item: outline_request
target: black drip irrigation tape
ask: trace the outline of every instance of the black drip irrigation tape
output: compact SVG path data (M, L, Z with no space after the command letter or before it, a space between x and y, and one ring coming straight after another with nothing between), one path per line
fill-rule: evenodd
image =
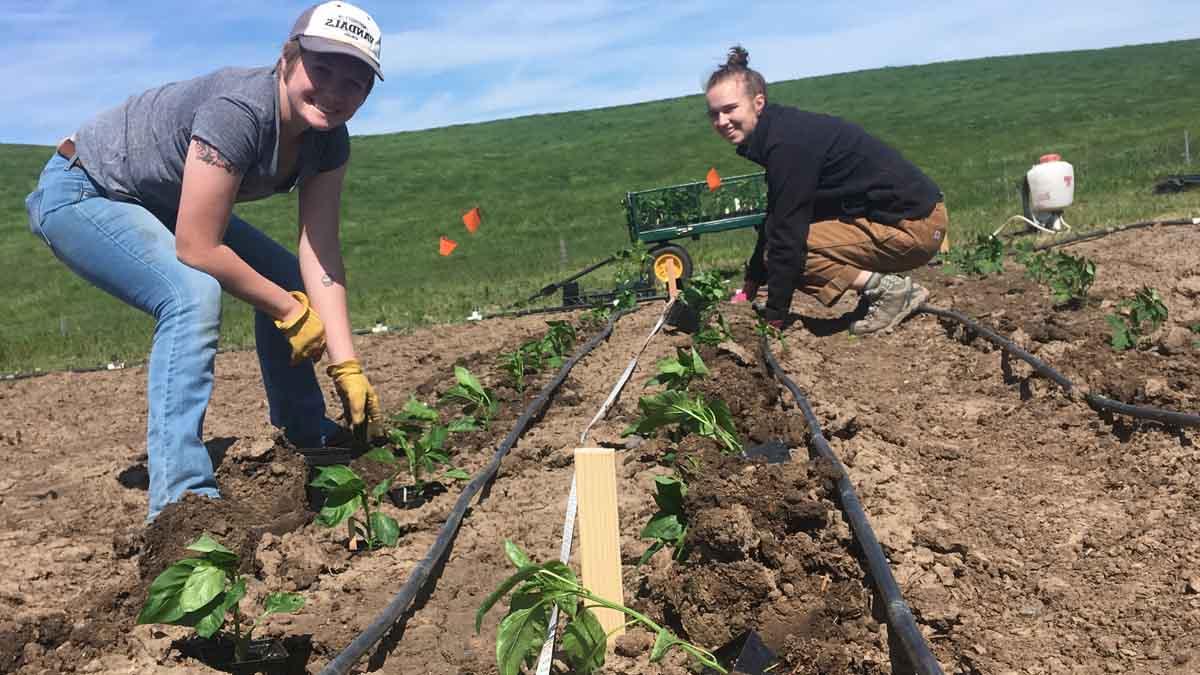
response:
M503 459L534 418L541 414L552 395L564 381L577 362L610 336L617 320L629 312L624 311L613 315L603 330L591 339L570 358L521 415L513 428L498 447L489 464L476 474L460 495L431 548L410 573L406 582L377 618L321 671L319 675L343 675L376 644L409 609L428 579L431 572L445 554L456 535L465 513L474 497L495 475Z
M1041 251L1101 238L1113 234L1129 230L1157 226L1200 225L1200 218L1179 218L1174 219L1142 221L1092 230L1075 234L1059 239L1039 244L1033 247L1033 251ZM939 257L930 261L927 266L936 267L944 264L944 260ZM1009 239L1013 239L1033 233L1028 231L1005 236Z
M870 575L875 582L879 594L883 600L890 636L894 635L904 653L913 672L919 675L942 675L942 669L917 625L911 610L903 598L890 566L846 471L823 435L819 422L803 392L785 373L770 350L766 337L760 341L760 349L771 372L792 394L803 413L810 432L810 442L817 454L829 461L837 468L838 477L837 486L842 507L857 542L865 557Z
M1027 362L1035 371L1057 383L1069 395L1074 394L1076 390L1071 380L1039 359L1030 354L1005 337L960 313L927 305L923 305L918 311L955 321L988 340L1001 349ZM1156 421L1166 425L1180 427L1200 427L1200 415L1191 414L1150 407L1124 403L1086 392L1082 397L1095 410L1120 414L1136 418Z
M1099 238L1124 231L1161 225L1167 226L1184 225L1200 225L1200 218L1181 218L1177 219L1144 221L1083 232L1060 239L1035 246L1033 250L1040 251Z
M484 320L498 318L508 318L539 314L594 309L607 306L611 308L612 302L586 304L586 303L535 308L507 311L484 315L478 320ZM667 295L658 295L639 297L635 300L639 304L655 301L663 301L669 299Z

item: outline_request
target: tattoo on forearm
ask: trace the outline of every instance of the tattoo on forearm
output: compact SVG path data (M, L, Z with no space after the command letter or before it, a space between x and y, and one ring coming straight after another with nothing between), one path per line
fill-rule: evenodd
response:
M321 280L322 284L327 287L332 286L334 282L332 278L327 273L322 275Z
M194 142L197 147L197 158L201 161L206 163L223 169L231 175L235 176L240 175L240 171L228 160L221 155L217 149L198 138L194 138Z

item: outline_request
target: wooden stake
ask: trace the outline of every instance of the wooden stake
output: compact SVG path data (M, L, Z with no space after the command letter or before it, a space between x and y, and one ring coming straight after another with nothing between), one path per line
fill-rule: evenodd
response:
M678 292L676 278L674 261L669 258L664 261L664 264L668 278L668 298L674 300Z
M597 448L576 448L575 453L575 465L578 499L579 528L582 584L597 596L624 605L621 570L619 527L616 485L615 454L613 449ZM609 637L608 642L610 649L615 638L624 634L625 616L620 612L604 608L595 608L594 612Z

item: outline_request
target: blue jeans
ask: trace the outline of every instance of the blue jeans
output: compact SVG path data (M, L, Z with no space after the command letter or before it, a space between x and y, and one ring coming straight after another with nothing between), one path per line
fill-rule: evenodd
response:
M44 168L36 189L25 199L31 228L74 273L106 292L154 317L156 323L149 363L147 451L150 481L148 521L187 492L218 497L213 465L202 439L204 415L211 395L220 321L221 287L215 278L176 259L173 214L158 217L140 204L113 200L87 176L84 169L55 154ZM311 362L290 367L290 345L268 315L255 311L256 346L273 425L284 428L289 439L301 447L322 445L327 428L324 400ZM287 290L303 290L297 258L282 246L237 217L232 217L223 242L258 272Z

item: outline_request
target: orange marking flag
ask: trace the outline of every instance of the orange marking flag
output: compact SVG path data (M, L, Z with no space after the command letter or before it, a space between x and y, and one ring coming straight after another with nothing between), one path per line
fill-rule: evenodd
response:
M706 180L709 191L716 191L721 185L721 177L715 168L710 168L709 172L707 173Z
M443 235L440 239L439 252L441 256L449 256L454 251L458 244L455 241L448 238Z
M462 216L462 220L467 229L471 233L475 233L478 229L481 223L481 213L479 207L476 206L468 211Z

